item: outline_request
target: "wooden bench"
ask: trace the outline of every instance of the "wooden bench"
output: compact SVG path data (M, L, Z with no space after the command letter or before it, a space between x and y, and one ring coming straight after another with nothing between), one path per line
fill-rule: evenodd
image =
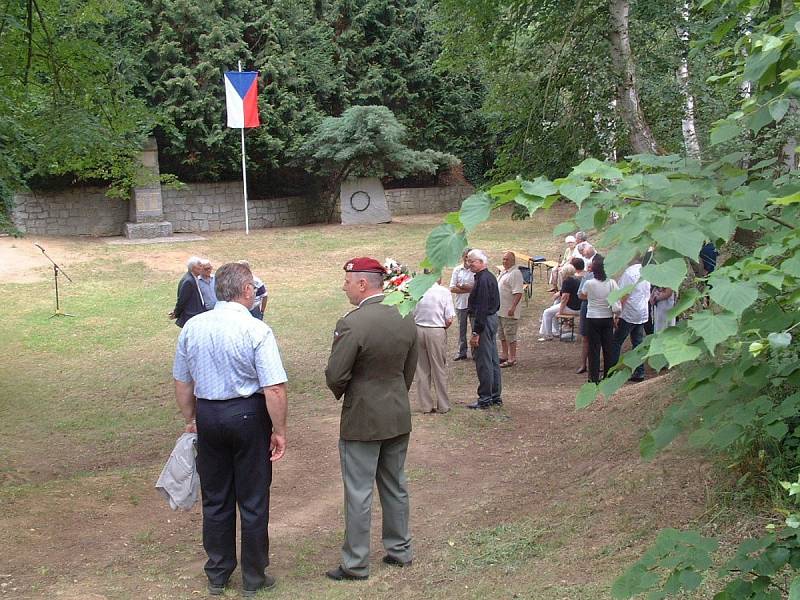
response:
M556 318L559 326L559 339L563 341L575 342L575 319L580 316L579 314L565 313L558 313L555 318ZM565 340L563 335L565 326L569 328L570 336Z

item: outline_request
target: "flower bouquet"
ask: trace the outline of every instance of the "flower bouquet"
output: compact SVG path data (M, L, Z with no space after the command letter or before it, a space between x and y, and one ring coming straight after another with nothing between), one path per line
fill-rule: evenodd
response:
M383 266L385 271L384 278L383 289L385 294L389 294L395 291L403 292L404 296L408 294L408 286L413 276L409 274L408 268L404 265L402 265L393 259L387 257L384 262Z

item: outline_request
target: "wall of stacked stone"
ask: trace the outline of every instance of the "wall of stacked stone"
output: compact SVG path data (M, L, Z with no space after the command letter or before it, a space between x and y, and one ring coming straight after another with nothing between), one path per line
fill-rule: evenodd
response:
M243 230L245 226L242 182L222 182L205 184L189 184L178 190L162 188L162 196L164 220L172 222L174 232L198 232L236 230ZM249 225L251 229L304 225L315 221L315 200L299 196L264 199L248 198L249 216Z
M42 192L23 192L15 195L15 205L12 211L12 220L20 231L30 234L112 236L120 235L123 225L129 218L128 201L105 197L103 187L82 187L65 190ZM175 232L200 232L244 229L244 214L241 182L223 182L219 183L189 184L179 190L162 188L164 220L171 222ZM296 196L291 197L249 200L249 217L251 229L293 226L326 221L327 216L318 199ZM387 204L394 216L443 212L458 210L462 200L475 191L469 186L454 187L386 189Z
M458 210L463 200L474 192L474 187L466 185L446 187L410 188L387 189L385 192L388 206L393 216L446 212Z
M24 233L43 235L68 235L114 236L120 235L122 224L128 220L128 201L105 197L105 188L97 187L81 187L65 190L41 192L22 192L15 195L11 218L16 227Z

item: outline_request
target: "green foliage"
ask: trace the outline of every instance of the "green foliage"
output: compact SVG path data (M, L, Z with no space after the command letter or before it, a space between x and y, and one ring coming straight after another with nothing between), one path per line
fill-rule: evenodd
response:
M101 0L67 1L38 0L32 3L8 2L0 24L0 147L0 185L6 190L13 190L46 177L66 175L85 180L101 179L112 183L112 194L123 195L136 180L136 156L144 138L153 125L145 105L135 94L135 87L139 82L131 47L126 45L126 32L139 17L135 7Z
M327 117L305 143L300 152L307 154L316 165L315 170L320 173L335 176L339 181L350 175L380 177L390 176L400 178L422 172L433 174L441 167L455 164L455 157L431 150L417 151L406 146L403 142L406 135L406 128L400 124L390 110L383 106L356 106L348 109L339 117Z
M787 118L800 83L800 14L793 5L777 15L761 3L707 0L702 7L720 11L707 19L712 43L729 42L718 53L727 72L719 81L737 87L749 81L750 91L737 110L717 122L708 135L718 157L711 163L674 156L635 155L615 164L587 158L561 178L514 179L494 186L466 202L458 216L448 219L449 238L432 234L428 241L428 262L444 267L443 258L452 259L445 247L456 235L474 230L488 215L488 208L513 203L517 211L527 215L560 197L577 205L574 219L556 229L556 233L593 228L602 232L600 244L610 248L605 264L619 270L635 255L655 247L652 262L642 270L642 277L654 284L686 292L670 313L683 319L627 353L601 384L584 384L575 400L578 409L591 405L600 393L608 399L624 384L635 367L646 361L653 369L681 366L685 377L678 399L667 408L659 424L640 441L642 457L651 458L686 431L690 442L726 456L730 465L746 473L755 450L771 462L774 478L781 467L795 474L800 461L800 353L793 332L800 321L800 207L800 172L789 172L772 156L753 163L742 150L723 154L733 142L749 149L751 140L775 142L776 127ZM666 531L659 536L654 547L614 585L614 597L627 598L644 592L652 599L694 591L713 562L717 543L691 532ZM800 569L799 515L791 513L786 528L740 546L735 557L722 570L731 580L715 598L781 598L776 576L785 568ZM709 241L725 254L729 244L734 251L707 277L696 276L700 248ZM745 231L758 242L750 252L740 252L733 238ZM740 21L745 25L742 38L735 42L726 38ZM800 578L794 577L790 594L800 594ZM756 137L746 140L741 136L748 130Z

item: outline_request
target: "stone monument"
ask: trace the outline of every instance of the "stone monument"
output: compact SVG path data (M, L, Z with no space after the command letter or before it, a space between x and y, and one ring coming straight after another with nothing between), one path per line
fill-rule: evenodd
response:
M389 223L393 219L388 206L382 183L379 178L350 178L343 182L340 189L341 223L344 225Z
M163 237L168 237L172 235L172 224L164 219L161 190L158 156L158 148L155 138L149 137L140 155L140 177L141 183L133 190L129 204L129 221L123 224L123 233L127 239L143 239Z

